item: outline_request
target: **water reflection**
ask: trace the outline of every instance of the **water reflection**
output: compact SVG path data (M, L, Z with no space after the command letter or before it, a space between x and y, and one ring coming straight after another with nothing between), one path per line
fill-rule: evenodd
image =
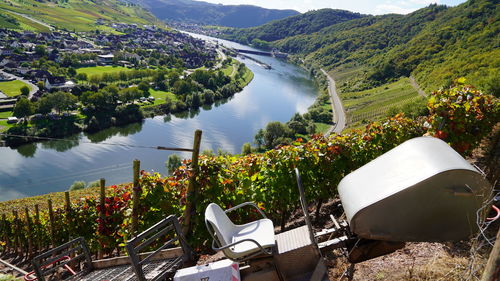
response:
M29 144L20 146L16 148L17 152L21 155L26 158L33 158L35 154L37 149L37 145L35 143L31 143Z
M73 135L64 139L65 140L53 140L41 142L41 148L54 150L58 152L64 152L69 150L79 145L80 134L76 135Z
M97 143L102 142L111 138L115 136L127 137L127 136L135 134L141 131L143 126L143 121L139 122L133 123L127 125L116 127L111 127L95 133L85 133L85 136L93 143Z

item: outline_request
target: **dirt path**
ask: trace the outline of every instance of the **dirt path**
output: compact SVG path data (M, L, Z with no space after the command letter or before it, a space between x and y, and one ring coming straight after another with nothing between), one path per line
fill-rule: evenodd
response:
M413 76L411 76L409 77L412 87L413 85L413 87L418 93L420 95L424 97L427 97L427 95L420 87Z
M329 135L333 132L339 134L343 131L346 126L346 116L345 111L340 98L337 93L334 79L325 71L322 69L320 70L327 76L328 80L328 85L329 83L328 89L330 96L333 112L334 110L334 115L333 119L334 125L327 131L325 135Z

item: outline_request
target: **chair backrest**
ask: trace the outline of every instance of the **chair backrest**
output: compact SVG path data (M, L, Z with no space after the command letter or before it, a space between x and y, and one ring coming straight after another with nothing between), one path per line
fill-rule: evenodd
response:
M207 207L205 211L205 221L209 223L215 232L218 241L221 245L218 246L223 246L232 243L231 238L234 231L235 226L233 222L229 219L225 212L221 208L221 207L214 203L210 203Z
M83 237L79 237L62 245L48 251L33 258L32 262L34 267L34 271L38 280L41 281L58 279L59 280L74 280L75 278L86 274L92 270L92 262L89 249L88 248ZM53 277L59 274L59 268L63 271L62 276Z
M164 280L168 277L187 261L192 259L192 252L183 235L176 215L171 215L154 225L127 242L127 251L130 257L134 271L138 280L142 281L151 280ZM151 267L159 267L162 268L151 275Z

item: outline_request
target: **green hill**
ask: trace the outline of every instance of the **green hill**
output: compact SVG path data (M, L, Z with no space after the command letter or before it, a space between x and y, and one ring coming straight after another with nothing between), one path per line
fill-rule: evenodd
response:
M302 14L271 22L258 27L242 29L233 29L227 32L227 39L234 40L243 43L251 43L256 39L270 42L301 34L310 34L332 25L346 21L363 17L363 15L343 10L325 9L312 11Z
M249 5L228 5L214 4L201 1L185 0L128 0L147 8L161 20L188 23L193 23L205 25L217 25L231 27L247 27L258 26L274 20L280 19L299 14L299 12L292 10L286 10L270 9Z
M341 22L310 33L306 27L305 33L276 40L282 37L280 30L290 24L283 20L274 22L276 33L267 26L237 31L229 30L227 36L233 39L247 32L251 34L266 34L270 45L283 51L303 57L305 64L313 64L335 71L353 69L358 70L350 77L345 77L340 85L350 91L357 91L371 88L403 76L413 75L426 91L448 85L457 77L465 76L468 82L475 84L481 88L492 91L498 95L499 86L500 47L500 6L493 0L470 0L456 7L448 7L440 5L431 5L407 15L398 15L368 16Z
M37 0L0 0L0 28L38 31L47 32L50 27L54 27L71 31L88 31L93 30L110 31L114 30L108 25L111 23L148 24L163 25L160 21L147 11L137 5L121 2L117 0L69 0L51 1Z

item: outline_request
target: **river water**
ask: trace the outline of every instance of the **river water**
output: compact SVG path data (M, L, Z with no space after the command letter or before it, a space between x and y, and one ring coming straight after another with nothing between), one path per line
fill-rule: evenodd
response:
M240 153L242 145L246 142L252 142L255 134L269 122L274 121L287 122L295 112L304 113L316 98L317 90L305 71L295 66L271 57L254 56L260 60L272 66L271 70L265 69L249 59L242 60L254 74L252 82L239 93L227 101L183 116L160 116L146 119L141 123L107 129L95 134L80 133L63 141L50 141L26 145L14 149L6 147L0 147L0 201L67 190L74 181L81 180L89 182L104 178L107 184L115 184L132 181L132 160L137 159L141 160L141 169L166 174L165 162L171 152L146 148L159 146L192 148L195 129L203 130L201 149L217 151L219 149L233 153ZM222 45L243 49L251 49L250 47L227 41L217 39ZM181 158L189 158L191 153L180 153ZM205 36L195 35L200 38L216 40Z

